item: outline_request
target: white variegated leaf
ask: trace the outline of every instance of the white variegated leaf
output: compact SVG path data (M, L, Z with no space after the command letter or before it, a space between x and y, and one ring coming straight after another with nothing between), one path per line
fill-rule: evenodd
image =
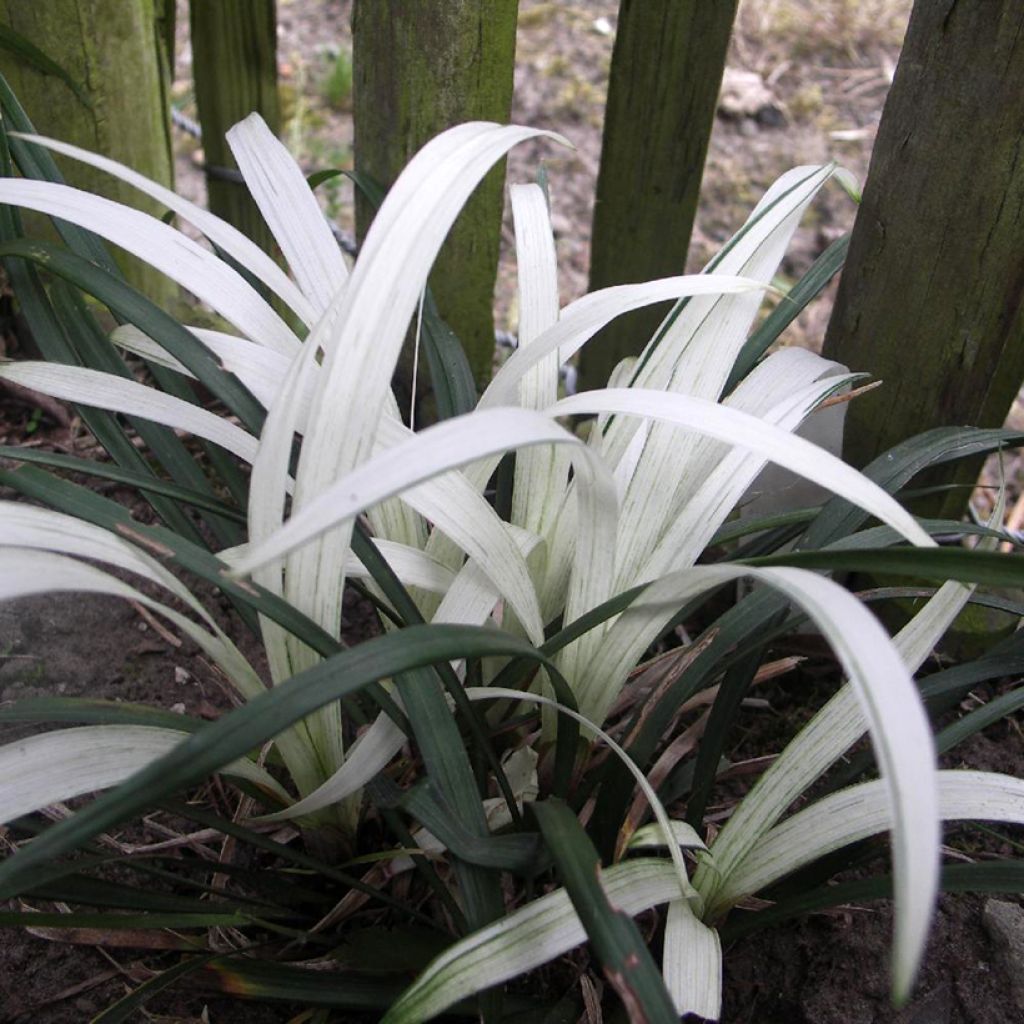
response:
M528 371L553 352L558 352L558 363L564 363L611 320L624 313L670 299L691 295L716 295L763 291L764 285L747 279L722 275L690 275L652 281L644 283L614 286L587 294L564 308L557 323L548 328L529 345L514 352L498 371L482 396L478 409L514 404L518 401L520 383Z
M913 975L923 949L938 879L938 821L932 733L915 686L895 646L877 620L850 594L828 579L809 572L792 569L746 569L735 565L701 566L658 580L613 624L584 674L578 695L581 711L600 721L640 654L638 639L654 620L663 623L686 601L720 584L746 576L777 589L801 606L829 642L850 681L868 727L893 810L893 842L896 883L896 974L903 991ZM719 850L726 828L714 846L715 864L701 869L695 881L713 909L717 886L744 852L743 840L755 841L759 833L728 822L732 838L723 845L724 861ZM846 750L827 735L818 739L833 760ZM759 813L757 801L747 798L733 815Z
M225 419L198 406L127 378L86 368L46 362L24 361L0 363L0 377L59 399L149 420L176 429L182 430L217 444L246 461L253 461L257 450L257 440L239 427Z
M39 212L74 223L120 246L166 275L209 305L253 341L285 354L291 354L298 350L300 341L255 289L221 259L186 236L155 218L107 199L60 184L26 179L1 178L0 183L0 202Z
M276 240L303 293L312 304L316 316L322 315L348 277L348 270L338 245L301 170L287 150L269 129L259 114L253 113L230 129L227 134L227 140L250 193Z
M892 828L892 816L884 787L879 779L830 794L777 825L763 836L731 873L720 897L732 903L773 884L799 868L843 847ZM945 821L985 821L1024 825L1024 780L1002 774L974 771L947 770L938 772L940 817Z
M666 919L662 961L664 981L675 1005L676 1012L681 1015L691 1014L717 1021L721 1013L722 989L722 956L721 943L717 930L703 923L694 913L686 900L673 900L669 905Z
M189 736L187 732L151 726L99 725L68 728L29 737L0 747L0 779L17 780L17 784L0 786L0 824L69 799L115 786L168 753ZM251 761L243 758L223 767L220 771L249 781L280 799L288 801L288 795L271 775Z
M521 975L552 960L586 941L586 935L566 890L559 889L516 910L499 921L453 944L432 962L388 1010L381 1024L418 1024L438 1015L453 1005L485 989ZM635 916L645 910L678 898L678 880L670 862L636 859L613 866L601 874L601 883L611 903L624 913Z
M20 138L108 173L154 199L190 223L221 249L244 267L290 307L308 326L316 318L312 305L274 261L257 245L234 226L145 176L109 158L60 141L36 135L11 132L12 136Z
M522 127L503 127L483 122L460 125L431 140L412 160L389 191L370 228L349 281L325 316L337 316L335 329L318 339L325 353L296 474L295 512L317 499L340 478L352 472L370 456L390 394L390 384L405 335L424 288L429 270L458 212L489 168L517 143L546 133ZM353 523L345 519L337 528L300 550L289 564L311 600L313 619L331 630L339 614L337 586L342 577Z

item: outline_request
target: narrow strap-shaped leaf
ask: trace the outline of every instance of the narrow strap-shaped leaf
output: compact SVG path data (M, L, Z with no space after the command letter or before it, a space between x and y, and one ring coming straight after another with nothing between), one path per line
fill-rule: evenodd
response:
M476 745L490 766L499 789L507 804L512 820L518 822L520 817L513 792L499 758L492 745L485 724L476 710L466 698L463 685L449 664L439 664L435 669L456 707L468 725ZM422 624L424 620L417 606L388 563L380 554L364 525L357 522L353 535L353 550L366 565L374 579L406 625Z
M142 259L209 304L244 334L257 342L289 355L297 351L300 342L279 316L244 279L214 254L183 234L149 215L93 194L51 182L5 178L0 180L0 201L70 221L98 234Z
M407 919L412 918L432 928L438 928L437 922L377 887L364 883L360 877L341 870L286 843L282 843L233 821L221 817L192 802L166 801L162 806L169 812L196 823L216 830L301 868L314 876L318 876L360 892L400 913ZM456 905L456 919L459 913Z
M958 427L943 427L930 430L900 443L871 462L863 471L864 475L890 493L895 493L904 487L916 474L929 467L1024 443L1024 433L1015 431ZM817 519L809 526L798 546L801 550L820 548L855 531L868 517L864 511L837 497L826 503Z
M34 133L35 129L4 76L0 75L0 109L3 115L0 125L0 130L7 141L7 146L21 174L27 178L58 183L63 183L64 179L51 155L8 133L9 128L22 133ZM116 263L106 248L97 236L67 221L57 219L53 222L61 237L72 250L114 273L119 273ZM4 174L10 174L6 168Z
M416 668L394 675L394 682L410 720L417 745L421 752L428 776L455 809L457 818L471 836L486 837L489 831L468 753L461 739L457 724L448 707L443 688L436 673L426 668ZM456 858L455 865L469 927L479 928L500 917L504 909L498 873ZM396 639L411 630L438 629L445 627L439 626L412 626L391 637Z
M763 646L746 654L727 671L712 705L705 730L701 737L695 766L691 793L687 801L687 820L695 829L702 826L706 808L725 747L725 742L744 698L764 658L766 650ZM777 617L786 618L786 611L781 611Z
M0 481L21 493L61 511L116 532L154 554L171 562L213 584L246 607L263 613L297 636L319 653L328 656L338 652L340 645L299 611L255 584L237 584L227 576L228 566L199 545L192 543L169 529L139 524L124 507L86 488L58 478L29 465L14 471L0 470Z
M0 258L19 258L29 260L66 280L99 300L123 321L131 323L159 342L166 350L183 364L253 432L258 434L264 419L264 409L234 376L225 372L205 347L199 343L193 334L131 286L88 261L51 243L21 239L0 244Z
M215 956L193 956L184 958L177 964L157 974L137 987L131 992L95 1017L89 1024L122 1024L129 1019L154 996L176 984L182 979L192 974L210 962Z
M20 892L33 866L75 849L104 830L146 808L166 796L204 778L210 772L244 754L331 701L357 692L370 683L438 662L463 657L518 655L542 659L527 643L483 628L436 625L412 626L399 633L372 639L352 650L346 650L257 697L188 738L119 787L103 795L80 812L54 826L0 866L0 891L9 896Z
M426 357L439 421L468 413L474 409L477 400L476 385L470 365L461 341L439 314L431 289L427 286L423 296L421 346ZM310 187L315 188L321 181L342 173L351 180L376 210L385 198L385 190L367 174L345 171L325 171L310 177Z
M246 905L236 900L229 902L219 899L215 904L206 899L159 892L151 886L141 888L103 879L78 876L38 886L29 894L29 898L38 898L112 909L146 912L167 912L205 914L211 911L252 914L269 917L287 915L291 912L252 900Z
M273 259L235 227L156 182L109 158L57 140L35 135L14 133L11 139L42 148L36 152L52 151L82 162L110 174L154 199L172 213L189 222L207 237L221 256L245 276L247 274L280 297L308 324L315 319L311 304Z
M86 110L92 110L92 103L87 93L65 68L44 52L29 39L6 23L0 23L0 47L42 74L58 78L65 83Z
M11 285L43 355L53 361L76 365L82 362L66 330L80 332L88 328L79 323L65 325L58 315L33 265L22 260L10 260L4 264ZM152 469L112 414L85 406L80 409L83 421L100 443L120 466L153 476ZM190 521L173 502L144 491L144 495L163 520L183 535L199 541L200 536ZM20 237L22 231L17 211L0 206L0 238L7 242ZM146 433L147 429L158 429L141 421L136 424L144 438L153 441L154 437ZM6 162L7 153L4 149L0 154ZM0 90L5 86L0 76Z
M49 287L54 309L61 321L78 358L86 368L108 374L113 382L119 379L134 383L135 374L112 346L83 297L73 286L59 278ZM214 490L206 475L182 440L168 427L141 417L129 417L129 422L160 467L178 484L214 496ZM238 529L213 517L206 517L217 542L225 546L241 542ZM158 385L181 396L184 383L155 364L147 367ZM195 393L187 389L184 399L191 404L197 403ZM213 459L212 464L216 472L224 474L223 463ZM235 494L235 501L244 500L241 494ZM224 483L231 484L230 476L224 476ZM212 446L204 445L209 453Z
M109 725L130 725L153 726L185 732L195 732L206 723L191 716L144 705L91 698L43 697L22 699L0 709L0 722L47 723L67 723Z
M322 315L347 279L348 271L340 250L301 170L281 142L274 136L258 113L253 113L230 129L227 134L228 143L251 193L305 296L310 300L317 315Z
M936 737L936 748L939 753L946 752L976 733L1000 720L1020 710L1024 705L1024 688L1018 688L995 698L970 712L938 733Z
M121 468L117 465L43 450L0 445L0 457L6 460L37 464L120 483L140 491L164 496L200 509L215 513L219 517L232 520L243 526L245 522L245 516L235 508L216 498L152 476Z
M202 980L219 990L246 999L280 1001L355 1011L380 1012L390 1006L395 996L395 979L355 975L349 972L334 972L304 968L298 965L246 958L216 960L204 968ZM451 1012L468 1017L477 1017L476 1009L463 1005L451 1008ZM529 1007L520 1000L519 1009L525 1009Z
M449 325L441 316L431 290L427 288L424 294L422 314L421 345L426 358L439 421L470 413L476 405L477 397L475 381L463 344Z
M0 746L0 771L5 779L21 773L20 785L6 785L0 792L0 823L5 823L50 805L118 784L158 760L186 739L187 733L160 727L119 725L88 725L38 734ZM264 788L283 802L289 796L276 780L243 754L222 767L226 774L237 775Z
M837 906L890 897L894 888L891 874L826 885L779 901L772 906L755 912L734 913L722 928L722 939L727 943L765 927L772 926L791 918ZM965 864L947 864L940 872L940 890L949 893L1018 893L1024 889L1024 860L1009 859Z
M800 280L779 302L773 311L751 335L738 355L724 390L728 393L750 371L756 362L812 300L817 297L844 265L850 238L848 234L836 240L818 257Z
M519 908L491 926L468 936L442 952L399 998L381 1024L415 1024L433 1018L457 1002L489 986L518 977L581 944L588 938L566 890L560 888ZM602 886L613 906L632 916L678 896L678 881L671 865L662 860L638 858L610 867L602 875Z
M613 907L602 885L600 863L597 853L572 811L561 801L553 799L531 805L549 850L554 858L558 872L603 969L606 978L622 1001L631 1020L666 1024L678 1022L678 1015L660 974L635 924L629 916Z
M407 791L400 790L383 775L371 788L370 795L377 806L402 807L457 857L471 864L492 869L512 871L527 876L535 875L544 866L539 859L541 847L535 835L520 834L480 837L468 831L428 777Z
M721 895L719 910L776 882L794 870L848 844L885 830L894 822L878 779L831 794L810 805L774 827L760 839L730 875ZM989 772L944 770L939 772L939 811L943 821L974 820L1024 824L1024 780Z
M205 913L160 913L138 914L106 913L88 913L4 912L0 912L0 928L84 928L114 931L125 930L152 930L243 926L251 921L251 917L234 913L219 913L212 911ZM195 941L183 940L182 948L200 945Z
M762 566L787 565L805 568L907 575L945 581L949 580L1013 588L1024 586L1024 559L1003 553L959 548L890 548L867 550L830 548L825 550L793 552L751 559L745 564Z

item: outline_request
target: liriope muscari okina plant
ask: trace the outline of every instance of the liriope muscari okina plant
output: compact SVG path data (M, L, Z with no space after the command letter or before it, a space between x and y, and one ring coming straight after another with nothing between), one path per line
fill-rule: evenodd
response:
M721 953L714 925L734 903L816 857L874 831L892 829L897 901L894 991L906 996L921 952L937 881L939 820L976 814L965 794L985 794L987 817L1024 818L1017 779L936 776L930 730L911 677L971 592L961 583L947 583L894 642L858 601L828 579L801 568L695 564L768 459L821 483L920 548L915 565L927 565L935 542L882 488L792 432L853 376L807 352L783 349L760 362L724 395L762 297L802 212L836 168L798 168L779 179L706 273L597 292L559 310L547 201L537 185L512 187L520 277L520 345L472 410L414 435L399 418L388 384L407 326L420 315L427 271L450 223L482 174L512 145L543 132L481 123L462 125L437 138L418 155L384 201L354 268L347 267L298 168L257 117L232 129L231 147L295 279L221 221L122 167L50 139L12 138L24 177L0 181L0 202L58 217L83 253L93 232L149 261L209 305L239 333L184 330L125 289L105 264L18 239L10 210L3 253L15 264L41 264L100 295L123 322L109 340L145 358L162 389L70 360L0 365L2 376L63 399L191 433L252 468L226 478L247 519L242 537L222 496L206 494L168 452L174 482L140 479L142 488L207 509L218 533L217 558L204 554L182 528L155 532L25 470L16 484L65 511L2 503L4 597L60 588L90 590L138 598L190 635L232 680L247 705L185 739L181 729L115 720L22 741L0 751L7 764L34 765L33 784L0 788L5 819L126 780L0 866L2 892L24 891L41 865L212 770L235 774L262 794L275 820L293 819L353 840L367 784L378 806L397 799L382 775L411 735L422 757L428 788L409 791L405 809L435 833L420 842L450 848L469 935L433 964L389 1011L388 1020L417 1020L558 955L589 936L614 986L658 1020L688 1010L717 1015ZM691 827L670 820L649 783L601 727L642 654L689 601L742 577L762 584L754 621L777 614L776 593L800 606L832 644L849 682L759 782L708 851ZM447 701L454 701L465 726L487 734L477 701L543 705L547 712L534 752L554 752L553 791L571 799L572 764L582 762L576 729L611 746L651 803L657 822L636 832L614 816L615 857L661 844L670 859L645 856L608 867L601 888L579 867L594 855L575 818L556 800L537 801L535 819L564 886L504 918L492 868L534 866L537 834L522 824L522 805L539 783L529 757L516 785L495 757L490 765L506 811L489 819ZM640 359L617 369L608 389L557 399L558 367L619 312L666 298L678 303ZM150 193L217 246L216 255L165 223L53 182L29 179L48 149L96 164ZM265 683L159 558L205 573L259 617L273 685ZM874 742L882 780L836 794L779 824L787 809L866 729ZM402 630L339 653L341 598L346 577L363 578ZM612 907L632 912L667 902L662 989L634 930ZM483 497L500 457L517 451L508 523ZM193 619L94 566L97 561L140 576L185 604ZM347 747L342 703L373 688L353 713L379 709L356 745ZM286 785L247 755L271 737L287 770ZM188 398L187 377L199 378L234 416L218 416ZM558 422L579 413L598 416L585 443ZM965 578L1011 572L999 563L968 569L954 560L944 571ZM73 330L74 298L60 292L58 330ZM109 421L90 413L116 455L121 444ZM524 660L542 668L529 692L520 688ZM263 293L283 303L303 329L293 331ZM45 310L35 276L18 293ZM681 847L702 851L691 882ZM815 547L842 536L826 520ZM511 820L518 830L492 837L494 823ZM497 675L479 671L487 656L500 659Z

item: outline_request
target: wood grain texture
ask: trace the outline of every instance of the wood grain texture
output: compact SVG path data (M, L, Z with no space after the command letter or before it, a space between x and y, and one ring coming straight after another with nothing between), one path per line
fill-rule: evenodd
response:
M825 355L883 379L884 386L850 405L843 454L858 466L910 435L938 425L1001 426L1024 377L1024 5L1015 0L918 0L914 7L897 73L886 105L825 346ZM969 480L977 465L941 479Z
M169 56L166 51L166 3L149 0L47 0L43 2L0 0L0 19L30 40L68 72L86 90L91 104L86 108L60 78L44 75L5 52L0 52L0 67L39 132L109 156L168 186L173 182L169 126ZM111 176L58 156L58 163L68 183L157 214L163 210ZM122 252L117 257L132 283L156 299L165 300L174 292L168 280ZM41 218L28 218L29 229L41 230Z
M190 23L193 54L193 73L199 117L203 130L203 147L207 167L208 206L210 210L235 225L269 253L274 254L274 240L244 185L218 176L216 168L238 169L224 136L230 127L254 111L260 113L272 131L279 132L280 124L276 58L276 0L190 0Z
M706 155L736 7L734 0L622 0L611 68L591 245L590 290L684 273ZM580 378L585 387L603 387L615 365L625 356L639 353L668 309L664 304L621 317L581 352Z
M415 152L443 129L470 120L508 122L512 94L518 0L356 0L353 13L355 158L356 169L388 187ZM465 347L478 385L490 378L494 348L493 295L498 256L503 198L504 162L486 177L463 211L447 239L430 279L441 316L451 325ZM373 215L367 203L357 202L357 223L362 238Z

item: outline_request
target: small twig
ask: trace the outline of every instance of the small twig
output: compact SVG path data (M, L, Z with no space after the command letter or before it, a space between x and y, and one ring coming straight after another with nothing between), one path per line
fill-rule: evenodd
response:
M181 647L182 643L181 639L175 636L147 609L143 605L133 600L129 602L134 609L145 621L163 640L176 649Z
M879 387L885 382L878 380L869 383L861 387L855 389L845 394L831 397L823 402L818 406L816 412L832 406L843 404Z

